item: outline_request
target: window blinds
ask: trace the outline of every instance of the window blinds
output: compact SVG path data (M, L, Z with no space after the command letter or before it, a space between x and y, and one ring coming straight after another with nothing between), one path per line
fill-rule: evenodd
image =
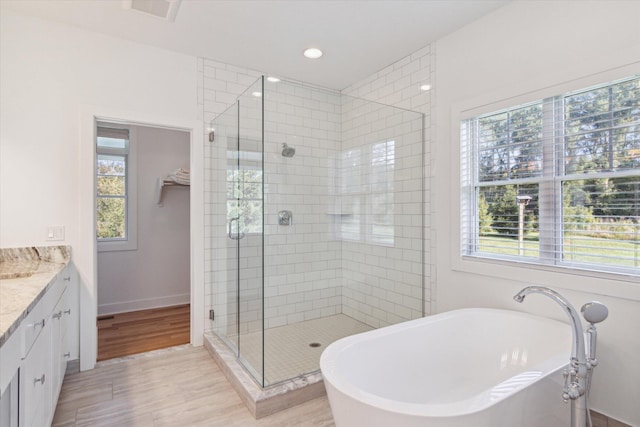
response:
M561 95L468 119L461 123L462 221L462 254L467 255L508 259L519 261L638 273L640 264L640 79L636 76L618 82Z

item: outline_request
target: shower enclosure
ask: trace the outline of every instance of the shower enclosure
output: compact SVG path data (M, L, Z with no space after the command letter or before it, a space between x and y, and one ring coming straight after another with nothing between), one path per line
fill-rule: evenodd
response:
M205 251L209 265L206 277L209 287L209 330L223 340L259 385L265 387L319 370L319 356L326 346L341 337L423 316L423 114L294 83L261 78L248 88L234 104L210 123L205 209L209 240Z

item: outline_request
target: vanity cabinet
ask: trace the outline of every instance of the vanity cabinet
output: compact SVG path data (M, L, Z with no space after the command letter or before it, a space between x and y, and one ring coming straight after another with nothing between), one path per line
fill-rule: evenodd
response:
M22 322L18 330L13 333L21 335L21 359L19 370L18 427L44 426L51 425L65 372L67 361L77 353L72 347L76 341L71 338L70 331L75 331L74 322L77 322L75 301L76 281L72 267L67 266L57 277L40 300Z

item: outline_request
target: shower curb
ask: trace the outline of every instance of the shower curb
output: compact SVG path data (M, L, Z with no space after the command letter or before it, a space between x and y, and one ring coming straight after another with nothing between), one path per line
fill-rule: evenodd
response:
M223 372L226 378L236 391L253 416L258 419L322 396L326 395L322 374L318 372L294 378L262 389L245 370L238 361L236 357L226 344L213 333L204 333L204 343L209 353Z

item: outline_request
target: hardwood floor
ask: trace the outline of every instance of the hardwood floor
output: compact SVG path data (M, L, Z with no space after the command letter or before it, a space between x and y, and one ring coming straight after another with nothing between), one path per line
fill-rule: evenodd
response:
M221 426L229 427L274 426L330 427L334 425L329 405L326 396L285 410L259 420L254 419L203 346L195 348L188 345L125 358L99 363L95 370L69 374L65 378L56 411L53 426L116 426L120 427L137 426Z
M138 311L98 317L98 353L97 360L100 361L188 343L190 342L190 305L186 304L177 306Z

